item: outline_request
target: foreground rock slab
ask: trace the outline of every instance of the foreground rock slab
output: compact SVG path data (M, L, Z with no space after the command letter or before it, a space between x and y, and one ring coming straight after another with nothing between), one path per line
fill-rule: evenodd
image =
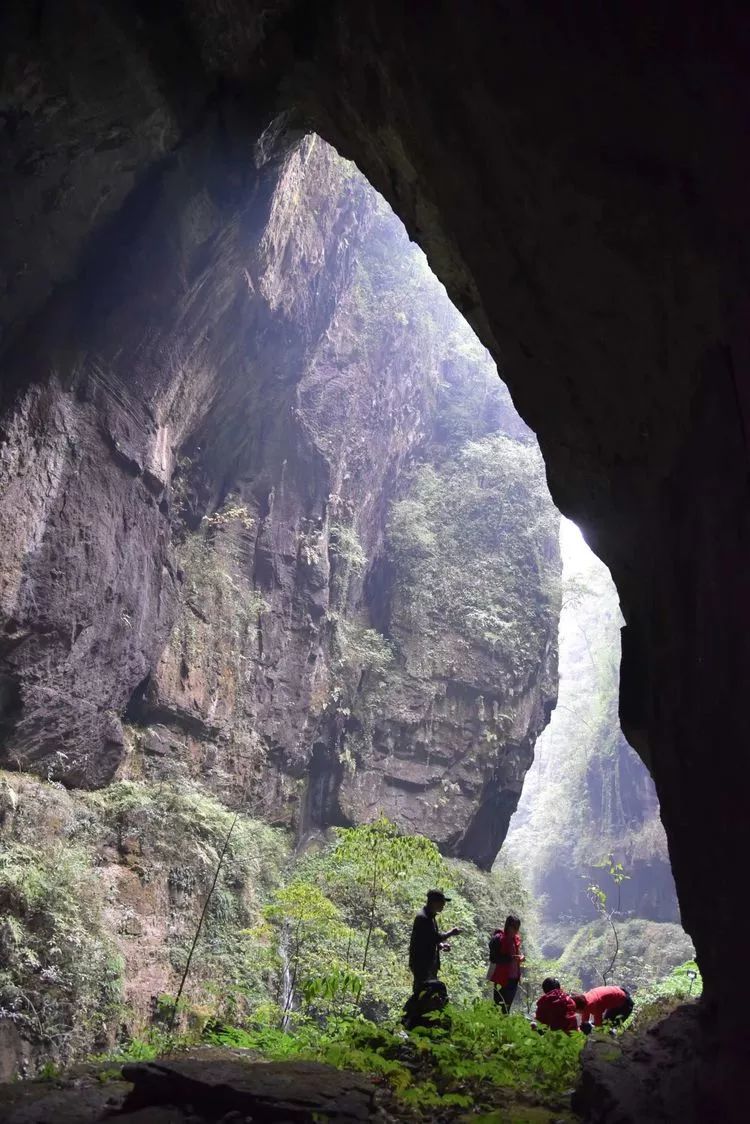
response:
M370 1120L374 1110L374 1089L368 1078L313 1062L287 1062L251 1063L236 1057L219 1058L212 1056L125 1065L122 1075L134 1085L123 1106L124 1113L138 1113L133 1119L141 1119L137 1110L158 1106L188 1108L202 1120L221 1120L227 1117L238 1120L311 1122L323 1120L346 1124Z
M92 1079L93 1083L72 1080L59 1084L52 1084L48 1082L20 1082L16 1084L0 1086L0 1121L4 1124L94 1124L111 1118L121 1106L129 1089L128 1085L121 1081L99 1082Z
M139 1124L205 1124L216 1121L235 1124L257 1124L268 1121L277 1124L358 1124L381 1116L375 1106L375 1088L366 1077L318 1063L297 1061L268 1063L255 1061L255 1056L227 1049L198 1048L178 1057L153 1062L124 1065L122 1073L124 1080L103 1080L105 1074L90 1068L52 1083L36 1081L0 1086L0 1121L4 1124L100 1124L105 1121Z
M672 1124L677 1121L687 1124L705 1119L701 1112L698 1065L702 1044L699 1021L701 1007L695 1003L679 1007L666 1018L644 1032L628 1031L617 1037L591 1038L582 1055L582 1077L574 1098L573 1108L592 1124Z

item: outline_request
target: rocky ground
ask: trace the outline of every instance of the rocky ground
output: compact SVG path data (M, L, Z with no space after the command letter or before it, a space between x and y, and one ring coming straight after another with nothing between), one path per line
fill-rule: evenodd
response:
M172 1058L106 1070L86 1065L59 1079L0 1086L0 1118L7 1124L95 1124L108 1120L146 1124L256 1124L263 1122L278 1124L357 1124L363 1122L425 1121L425 1117L393 1102L391 1094L372 1077L309 1061L258 1062L249 1051L209 1047L192 1049ZM488 1119L517 1121L521 1124L564 1124L575 1119L566 1108L555 1110L504 1098L502 1107ZM429 1111L435 1123L479 1118L462 1110L448 1108L445 1113Z
M56 1081L21 1083L0 1088L0 1109L7 1124L91 1124L111 1118L143 1124L175 1122L232 1121L337 1121L341 1124L376 1119L375 1088L368 1078L313 1062L257 1063L244 1051L207 1048L194 1049L170 1060L126 1065L121 1070L83 1067Z
M628 1031L615 1037L592 1037L582 1055L582 1077L574 1098L574 1105L586 1120L611 1124L636 1124L640 1122L663 1124L679 1121L683 1124L709 1119L710 1106L701 1104L699 1081L699 1064L706 1047L700 1036L700 1003L693 1002L678 1007L665 1018L642 1031Z
M110 1119L145 1124L178 1124L282 1122L356 1124L361 1121L424 1123L426 1117L397 1102L379 1078L308 1061L261 1062L251 1051L218 1047L195 1047L156 1061L127 1064L121 1067L80 1066L55 1079L0 1085L0 1119L6 1124L93 1124ZM481 1118L487 1124L510 1120L519 1124L563 1124L577 1120L615 1124L686 1124L707 1119L708 1103L701 1100L696 1059L701 1051L701 1005L695 1002L680 1006L654 1025L614 1036L593 1035L582 1055L581 1079L570 1101L567 1096L556 1105L541 1106L519 1098L512 1090L498 1090L497 1111ZM478 1119L475 1113L450 1108L430 1115L434 1124Z

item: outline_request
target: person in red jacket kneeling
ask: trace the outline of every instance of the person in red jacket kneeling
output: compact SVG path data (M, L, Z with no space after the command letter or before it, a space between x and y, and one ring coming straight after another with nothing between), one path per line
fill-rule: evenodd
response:
M581 1018L581 1028L586 1034L590 1029L590 1021L593 1017L594 1026L601 1027L603 1022L620 1023L630 1016L633 1010L633 1000L625 989L615 986L604 986L592 989L583 994L573 996L577 1011Z
M553 1030L561 1030L567 1033L578 1030L578 1024L576 1014L576 1005L574 999L563 990L559 981L552 978L546 978L542 984L543 995L539 998L536 1008L536 1020Z

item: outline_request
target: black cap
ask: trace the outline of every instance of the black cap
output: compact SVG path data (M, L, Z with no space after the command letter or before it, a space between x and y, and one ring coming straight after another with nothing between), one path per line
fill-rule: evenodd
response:
M427 901L438 900L448 902L452 900L443 893L443 891L436 889L430 889L427 894Z

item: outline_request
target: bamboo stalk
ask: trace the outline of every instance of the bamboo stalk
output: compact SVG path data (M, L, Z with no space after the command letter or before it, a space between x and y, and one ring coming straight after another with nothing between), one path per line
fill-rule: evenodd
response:
M219 857L211 886L209 890L202 910L175 1001L171 1016L169 1028L171 1034L174 1028L179 1003L191 965L192 958L196 948L210 901L216 886L220 872L239 813L236 812Z

